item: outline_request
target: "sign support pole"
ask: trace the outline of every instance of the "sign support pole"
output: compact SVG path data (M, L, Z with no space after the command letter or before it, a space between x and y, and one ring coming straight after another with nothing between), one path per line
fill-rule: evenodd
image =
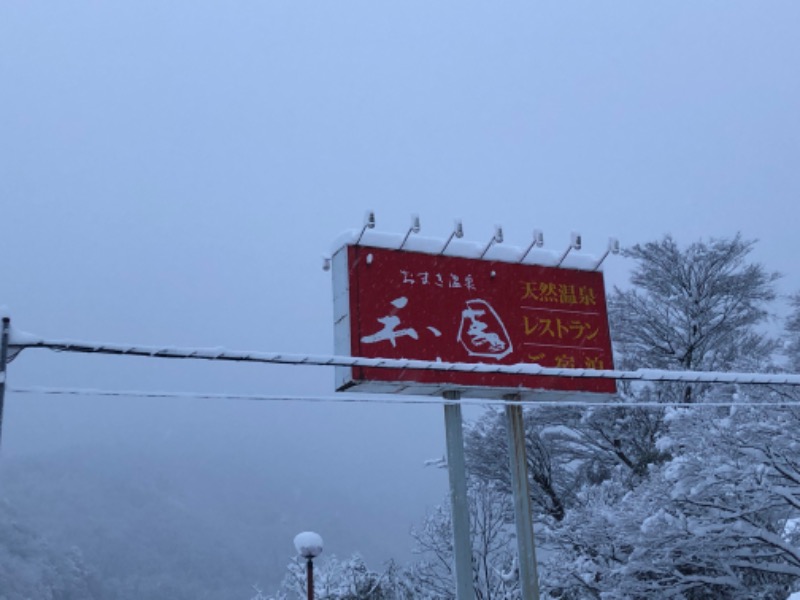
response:
M456 593L457 600L475 600L472 578L472 557L465 460L463 437L463 424L461 406L457 401L444 404L447 451L447 458L450 489L455 565ZM459 401L462 395L457 391L446 391L443 395L445 400Z
M2 439L2 427L6 378L8 353L10 326L10 317L2 317L2 329L0 333L0 442Z
M523 600L539 600L539 589L533 527L531 498L528 480L524 424L522 407L517 404L506 404L506 410L510 467L514 504L519 561L520 586ZM518 400L517 396L512 395L506 399Z
M310 556L307 560L306 568L307 574L307 600L314 600L314 581L313 560Z

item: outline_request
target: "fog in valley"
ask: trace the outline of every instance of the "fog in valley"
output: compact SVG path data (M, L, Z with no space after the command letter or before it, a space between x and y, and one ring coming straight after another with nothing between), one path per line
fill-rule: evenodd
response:
M412 213L421 215L423 234L445 239L461 217L467 239L485 244L502 223L507 244L527 247L534 227L544 231L546 248L562 252L574 230L582 233L585 253L600 255L612 235L625 247L671 234L682 243L737 234L758 240L752 258L785 275L777 285L780 295L800 290L800 270L796 265L800 83L792 70L800 58L795 2L663 5L513 2L501 5L413 0L394 5L360 1L331 3L269 2L4 3L0 8L0 300L15 329L57 339L307 354L333 354L332 285L321 261L340 232L360 227L367 209L375 210L378 230L405 233ZM415 559L412 530L447 497L447 470L425 464L445 454L442 405L336 402L332 368L241 364L26 350L9 364L0 459L0 594L11 600L71 577L94 586L72 598L248 600L260 589L277 589L294 554L293 535L310 528L325 537L325 557L361 555L371 568ZM606 287L627 286L630 263L612 256L605 265ZM91 390L188 393L186 397L101 396ZM484 410L468 408L470 422Z

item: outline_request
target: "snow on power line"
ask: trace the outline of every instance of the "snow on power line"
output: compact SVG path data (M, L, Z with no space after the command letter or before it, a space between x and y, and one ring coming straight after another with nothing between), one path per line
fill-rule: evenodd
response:
M449 363L423 360L370 358L330 355L274 353L229 350L220 347L208 348L188 348L93 342L74 340L51 340L12 330L9 345L12 357L24 349L39 348L63 352L88 353L180 359L243 362L306 366L364 367L394 369L448 371L577 378L612 379L619 381L706 383L800 386L800 374L719 372L711 371L680 371L653 369L638 369L633 371L581 369L553 367L543 367L537 364L522 363L511 365L480 363Z

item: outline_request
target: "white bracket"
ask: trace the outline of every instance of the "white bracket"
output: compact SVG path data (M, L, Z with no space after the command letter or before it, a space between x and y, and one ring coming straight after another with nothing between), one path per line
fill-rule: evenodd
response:
M421 228L420 223L420 219L418 215L412 215L411 223L410 227L406 233L404 238L398 249L402 250L406 243L412 233L417 234L419 233Z
M615 254L615 255L620 253L620 244L618 239L614 238L610 238L606 251L604 253L598 261L593 269L595 271L597 271L608 256L610 254Z
M359 245L362 238L367 229L374 229L376 224L374 211L371 210L366 212L365 218L364 225L354 245Z
M533 238L530 244L520 259L518 263L522 263L534 247L540 248L544 245L543 233L541 230L535 229L533 232Z
M568 255L572 250L580 250L582 245L582 241L580 233L573 232L571 235L571 240L570 244L561 256L556 264L557 267L560 267Z
M443 255L449 245L454 238L462 238L464 234L463 231L462 221L456 218L453 230L447 239L439 254Z
M503 233L501 225L496 225L494 234L484 249L480 256L482 260L488 251L494 244L498 244L503 242Z

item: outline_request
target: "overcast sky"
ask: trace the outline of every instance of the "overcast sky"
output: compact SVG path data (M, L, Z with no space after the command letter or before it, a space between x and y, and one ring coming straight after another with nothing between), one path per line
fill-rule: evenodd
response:
M785 275L779 287L785 294L800 289L797 261L800 178L800 35L800 5L796 1L604 2L483 2L436 0L303 2L284 0L225 2L151 0L132 2L4 2L0 7L0 303L8 306L16 326L50 337L288 352L329 353L333 348L330 274L321 270L321 258L340 231L359 226L367 209L375 209L379 230L402 231L413 213L420 214L424 234L445 237L456 217L463 219L467 238L485 242L498 222L511 244L526 245L534 228L544 229L547 248L563 249L572 230L582 232L587 251L602 252L609 235L628 245L672 234L682 243L737 233L760 240L753 257ZM72 445L207 449L223 469L244 465L252 477L287 485L355 514L377 513L393 534L404 533L446 489L446 473L422 467L423 460L444 452L441 407L404 407L42 398L8 395L3 454L41 453ZM11 365L10 385L281 394L329 394L334 384L330 370L211 364L57 354L29 350ZM608 263L607 285L624 283L628 266L619 257ZM297 528L334 528L322 519ZM373 544L382 559L393 550Z

